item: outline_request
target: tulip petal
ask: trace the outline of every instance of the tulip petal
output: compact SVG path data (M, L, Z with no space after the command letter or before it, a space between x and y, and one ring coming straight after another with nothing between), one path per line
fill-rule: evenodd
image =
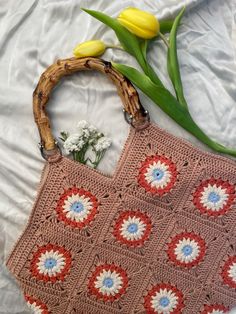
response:
M120 19L125 22L128 22L131 26L132 28L132 25L137 27L137 32L135 28L133 33L139 37L148 39L152 37L146 37L145 32L147 32L147 36L151 36L153 37L157 35L160 29L159 22L155 16L148 12L139 9L134 7L128 7L121 12L118 18L118 20ZM142 32L139 32L141 28Z
M117 19L120 23L120 24L126 28L132 33L133 33L137 36L141 38L148 39L150 39L156 36L156 32L151 31L153 30L146 29L139 27L136 25L132 23L128 20L121 18L123 17L118 17Z
M90 56L94 56L93 57L102 55L104 53L105 49L106 48L104 43L102 41L98 40L90 40L92 41L87 41L80 44L75 47L73 51L74 55L78 58Z
M192 134L202 142L214 150L223 153L231 155L236 157L236 150L229 148L225 147L209 138L197 125L192 118L188 110L179 104L179 103L171 93L166 89L152 82L148 76L140 72L134 68L123 64L112 63L113 67L123 74L125 76L135 85L143 92L156 104L167 114L175 121L185 129Z
M173 26L170 33L169 44L168 54L167 59L167 65L168 73L174 87L176 95L178 100L182 106L187 108L187 103L185 99L183 89L180 72L179 67L177 51L177 46L176 42L177 30L185 10L185 6L180 12L175 19Z

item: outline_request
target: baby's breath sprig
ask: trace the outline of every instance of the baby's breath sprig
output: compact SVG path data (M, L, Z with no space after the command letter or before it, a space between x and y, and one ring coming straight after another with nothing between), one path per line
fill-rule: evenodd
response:
M63 146L66 154L68 155L72 155L73 159L84 164L88 164L94 168L98 168L97 167L104 155L107 149L111 144L111 139L107 137L102 133L98 131L96 127L90 124L87 121L83 120L78 122L77 127L77 132L70 135L68 132L63 131L59 134L61 135L60 139L64 142ZM88 154L92 152L93 157Z

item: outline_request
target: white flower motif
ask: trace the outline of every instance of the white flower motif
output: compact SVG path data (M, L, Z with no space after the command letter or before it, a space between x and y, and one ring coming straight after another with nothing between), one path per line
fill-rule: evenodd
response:
M165 288L164 289L160 289L160 290L156 292L154 296L152 296L151 302L151 306L155 312L156 311L157 313L170 314L171 314L173 310L177 307L178 302L178 298L176 294L172 291Z
M57 251L51 250L52 251L47 251L44 253L42 253L37 264L36 263L39 274L41 274L46 275L50 277L55 276L60 273L64 269L66 262L65 258L62 254Z
M107 149L111 144L111 139L105 136L103 136L99 138L94 146L94 148L96 152L100 152Z
M216 185L217 184L211 185L209 183L207 187L204 187L204 189L200 198L200 202L207 208L207 210L215 211L219 211L227 204L228 196L226 189L223 188L219 186L218 188Z
M205 305L205 306L202 312L201 313L201 314L205 313L203 314L224 314L228 313L229 310L223 305L221 304L215 304L213 305Z
M187 238L183 238L183 240L179 240L179 241L174 251L176 255L176 259L183 263L189 263L193 261L198 257L200 253L200 249L199 244L195 240Z
M43 312L43 310L40 305L37 305L36 302L31 303L28 301L27 300L27 304L30 309L35 314L42 314Z
M229 267L228 273L229 277L231 277L232 280L234 280L232 281L236 283L236 262L232 263Z
M64 208L63 212L66 213L66 217L71 220L74 221L78 222L82 222L87 218L90 213L91 209L93 208L93 204L90 199L90 198L83 195L75 194L70 195L65 201L63 206L62 207Z
M167 165L159 160L149 166L145 174L146 181L151 185L151 187L159 188L163 188L170 182L172 173L167 169L169 169L168 165Z
M140 218L136 217L128 217L128 219L124 220L124 221L121 226L120 231L121 231L121 235L126 239L130 241L138 240L142 238L144 233L146 229L146 225Z
M113 296L117 294L122 287L123 283L122 276L121 278L120 274L113 270L114 271L108 270L104 270L96 277L95 286L101 294L109 296Z

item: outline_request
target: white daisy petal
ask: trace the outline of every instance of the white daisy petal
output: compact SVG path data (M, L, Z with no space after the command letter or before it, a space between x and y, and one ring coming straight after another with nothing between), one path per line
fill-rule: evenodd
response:
M151 305L151 306L154 311L158 313L169 314L173 312L176 308L178 303L178 297L173 291L165 289L160 289L160 291L156 292L154 296L152 296Z
M200 251L198 243L194 240L189 240L191 239L185 240L184 238L181 242L181 239L177 245L176 244L175 252L177 260L181 261L183 263L189 263L195 260L198 256Z
M148 191L154 194L162 195L170 191L174 185L177 177L176 167L173 162L169 159L163 156L155 155L157 156L148 156L144 162L143 162L139 172L138 182L142 186Z
M128 279L125 271L119 267L118 266L110 265L100 265L102 266L98 266L90 280L90 284L94 287L91 292L96 295L105 300L113 300L120 297L125 291L127 286Z
M49 313L47 308L46 304L45 304L31 296L25 295L25 298L28 306L32 313L36 314L40 314L44 313L45 314Z
M205 254L205 241L198 235L193 233L184 233L178 234L173 238L169 244L168 253L169 258L175 263L175 264L187 267L192 267L197 264L204 258Z
M148 216L144 213L137 211L125 211L120 214L120 215L116 222L115 227L115 235L118 241L126 244L127 245L134 245L134 246L138 245L142 245L144 242L149 236L151 228L151 222Z
M89 215L93 206L93 204L88 196L87 198L83 195L81 196L77 194L78 195L73 195L67 199L64 203L63 208L67 218L73 221L78 222L83 222Z
M43 312L43 308L42 310L41 306L37 306L36 303L37 302L35 302L31 304L28 300L27 304L28 306L34 314L42 314Z
M204 187L204 189L200 198L200 202L201 202L203 206L205 206L207 210L216 211L218 211L222 209L225 205L227 203L228 195L225 189L219 186L218 188L215 184L213 185L208 184L208 186L206 187Z
M128 240L137 240L141 239L146 228L146 224L139 219L140 218L133 217L130 219L124 220L124 221L120 229L121 233L122 236Z
M224 181L220 179L211 178L204 181L202 181L196 189L193 195L193 202L197 209L199 209L202 214L207 214L210 216L218 216L226 214L232 207L236 197L235 192L235 186L227 181Z
M163 188L169 183L171 178L171 174L168 170L168 166L163 163L160 162L162 161L157 161L159 162L155 162L147 168L147 172L145 174L146 179L149 184L153 187L158 188Z
M50 277L55 276L65 267L65 257L57 251L55 251L51 250L49 253L48 251L42 254L41 255L37 264L38 270L40 274L42 274L50 276Z
M122 279L119 275L119 274L114 271L113 272L109 271L103 270L97 278L97 279L95 282L95 286L102 294L107 295L109 296L110 294L114 295L115 294L119 291L120 288L122 283Z
M231 264L228 271L228 275L236 285L236 262L235 262Z

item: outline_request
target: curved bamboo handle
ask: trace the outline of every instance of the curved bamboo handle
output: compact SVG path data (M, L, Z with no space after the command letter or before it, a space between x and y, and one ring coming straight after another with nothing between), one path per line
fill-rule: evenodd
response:
M38 127L42 145L45 150L53 150L56 146L55 141L50 128L50 122L46 110L46 105L49 99L49 96L52 90L58 82L63 76L68 75L81 70L97 70L107 75L114 82L117 87L118 92L122 99L125 111L130 115L131 115L134 122L142 120L145 112L139 100L139 97L137 92L128 79L112 68L111 63L100 59L88 57L79 59L73 58L59 60L48 68L41 76L37 86L33 94L33 109L35 121Z

